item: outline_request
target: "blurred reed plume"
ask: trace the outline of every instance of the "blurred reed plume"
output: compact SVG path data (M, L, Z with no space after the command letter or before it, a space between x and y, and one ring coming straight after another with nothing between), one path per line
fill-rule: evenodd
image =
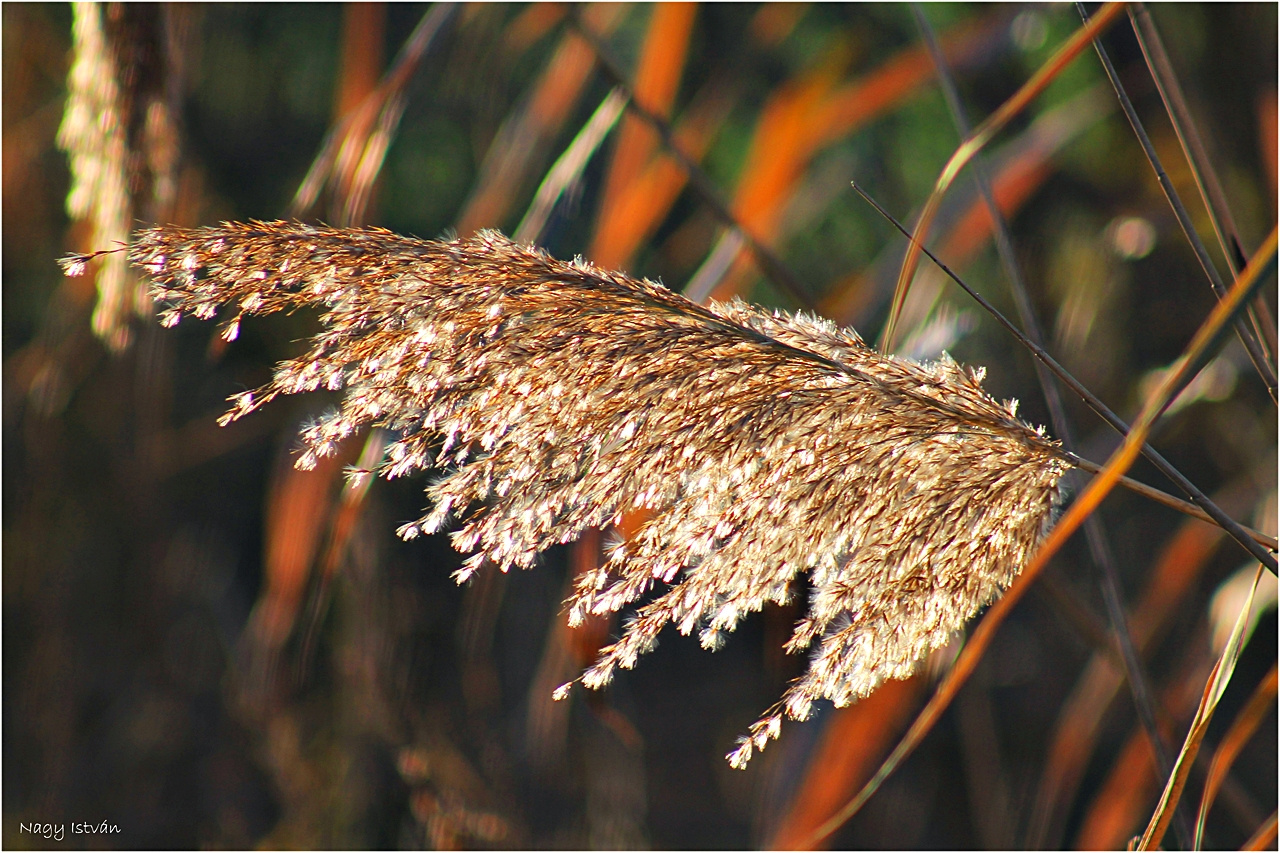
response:
M188 313L207 320L224 305L234 313L223 335L234 338L241 317L318 303L328 309L306 355L280 364L266 388L236 396L224 423L242 417L280 394L343 389L343 404L304 430L303 469L334 453L339 441L370 424L398 433L375 472L389 478L442 466L448 472L427 488L434 508L398 532L407 539L459 522L453 545L474 554L457 574L461 582L485 566L531 568L541 552L642 508L650 519L629 541L614 543L600 568L582 575L568 604L570 624L641 602L619 638L579 680L596 689L652 647L667 621L714 649L746 614L797 595L801 575L811 586L807 613L794 628L787 651L811 650L809 668L728 756L738 768L779 732L782 716L803 721L818 698L843 706L872 692L885 679L902 678L1012 581L1047 527L1066 464L1053 441L1016 418L1016 402L999 403L981 390L982 373L945 359L925 364L877 354L853 332L809 316L770 313L738 301L704 308L652 282L598 269L585 261L563 262L492 232L448 243L404 238L382 229L336 229L273 221L193 229L162 227L137 232L128 259L150 277L166 326Z
M66 199L66 211L75 219L87 220L92 227L90 246L125 244L134 220L173 220L178 191L179 141L176 115L182 78L181 43L188 34L186 13L157 5L77 3L73 5L74 59L68 77L67 103L56 141L69 157L72 185ZM98 303L93 314L93 329L112 349L121 350L130 343L129 316L144 315L151 309L144 284L131 278L124 257L108 256L97 274Z

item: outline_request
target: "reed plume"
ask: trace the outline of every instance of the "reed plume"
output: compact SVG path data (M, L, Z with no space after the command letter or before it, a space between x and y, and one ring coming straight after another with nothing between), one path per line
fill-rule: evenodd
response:
M180 144L176 113L182 75L182 42L188 32L186 13L173 8L140 4L105 4L78 2L73 4L73 59L67 79L67 100L56 142L68 155L72 183L65 204L72 219L87 221L91 227L90 245L126 244L134 219L170 219L176 202ZM151 308L145 284L129 274L124 256L106 256L97 276L98 301L93 314L93 329L113 350L125 349L131 338L129 316L146 314Z
M335 229L274 221L193 229L158 227L137 233L128 259L149 277L166 326L189 314L208 319L226 305L233 314L223 334L233 338L241 317L320 303L327 311L306 355L281 363L264 389L235 396L224 423L242 417L277 396L325 388L345 391L341 406L305 429L299 467L310 467L363 425L382 425L397 436L376 472L388 478L441 467L446 474L427 487L431 511L398 530L407 539L457 523L452 543L470 556L456 575L461 582L485 566L529 568L541 552L642 508L650 519L630 540L613 544L599 569L581 577L567 607L570 623L636 606L620 637L579 680L596 689L652 647L667 622L714 649L744 616L771 602L785 603L808 580L809 607L786 645L789 652L810 651L809 667L728 755L736 768L778 734L783 716L803 721L818 698L842 706L869 694L885 679L907 677L925 653L942 645L1015 577L1046 529L1067 464L1048 437L1016 418L1016 401L998 402L981 390L982 373L945 358L926 364L877 354L854 333L814 317L765 311L738 301L702 307L652 282L602 270L585 261L562 262L489 231L467 240L422 241L378 229Z

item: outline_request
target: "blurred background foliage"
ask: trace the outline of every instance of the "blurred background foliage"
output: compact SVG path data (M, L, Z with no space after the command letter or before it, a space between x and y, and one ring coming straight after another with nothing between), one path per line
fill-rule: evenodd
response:
M290 467L295 430L332 401L316 395L284 401L223 430L214 425L228 395L257 385L315 329L314 314L254 320L229 347L205 323L171 329L125 314L130 344L109 348L92 332L93 278L62 279L56 257L103 247L66 213L68 158L55 142L67 95L73 9L62 4L3 5L4 845L41 846L21 822L110 821L123 834L70 844L137 847L721 848L798 845L866 780L925 700L931 673L891 685L849 710L824 709L738 773L722 757L801 665L780 652L797 607L767 609L712 656L676 634L606 691L552 704L549 691L588 663L615 625L566 628L559 607L574 570L598 558L599 536L548 554L537 571L452 584L459 558L440 537L403 543L392 532L424 503L418 481L345 488L340 468L378 449L376 434L351 444L338 461L302 474ZM908 222L960 140L909 5L635 5L578 9L742 221L792 267L811 305L873 340L884 324L904 241L848 187L852 179ZM1144 825L1163 784L1114 657L1096 572L1079 542L1018 609L942 724L830 844L846 848L1121 846ZM986 161L1052 351L1121 416L1130 417L1212 307L1213 297L1092 52L1083 53L994 143ZM183 224L284 216L327 135L372 92L428 9L417 4L109 6L102 14L150 16L164 51L179 154L168 217ZM456 8L402 80L403 112L359 220L426 237L490 226L513 232L546 174L612 88L559 4ZM1176 754L1211 663L1215 595L1246 560L1217 530L1125 493L1101 510L1166 747ZM1150 9L1223 182L1246 257L1276 221L1276 5L1182 4ZM561 197L536 239L560 258L578 254L683 288L723 240L722 227L643 121L625 115ZM1275 533L1276 410L1235 339L1179 402L1155 443L1191 479L1240 520ZM1193 774L1194 806L1215 748L1246 737L1207 823L1210 846L1241 846L1276 810L1275 608L1258 625ZM944 47L971 124L992 113L1081 23L1070 5L927 5L921 9ZM904 314L905 350L988 366L992 394L1019 397L1030 422L1049 423L1030 357L956 289L922 270ZM932 240L943 257L1006 312L1013 306L973 181L961 178ZM1104 40L1173 181L1214 253L1208 221L1127 19ZM721 266L710 293L797 308L742 251ZM1103 461L1118 437L1070 400L1082 455ZM340 175L301 216L339 223L351 185Z

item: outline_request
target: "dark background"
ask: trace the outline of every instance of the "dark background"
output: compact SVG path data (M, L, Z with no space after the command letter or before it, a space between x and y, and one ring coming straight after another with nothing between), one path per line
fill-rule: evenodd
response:
M223 430L214 425L228 395L259 385L316 325L306 313L249 322L234 345L220 346L212 325L189 321L170 331L135 317L132 345L113 353L92 333L93 279L63 279L56 258L101 247L64 212L70 172L55 139L65 100L73 15L68 5L3 5L4 845L20 847L405 847L734 848L793 843L858 789L925 701L931 673L889 687L857 707L793 725L743 773L730 770L722 756L804 665L778 649L800 611L776 607L752 619L714 656L674 633L605 692L551 705L548 692L588 662L601 637L566 630L559 608L575 561L592 557L587 545L550 551L535 572L452 583L460 558L442 537L402 543L392 531L423 508L422 481L379 482L345 510L339 467L293 471L296 429L331 402L320 395L287 399ZM695 10L687 42L654 61L677 69L671 116L712 115L701 162L721 191L780 253L825 311L874 339L883 324L903 241L848 186L855 179L902 219L919 208L958 141L909 6L709 4ZM1080 687L1106 667L1107 620L1094 567L1076 541L1015 613L943 722L831 843L860 849L1120 845L1145 825L1160 789L1126 686L1088 702ZM1100 82L1103 104L1053 151L1032 158L1021 196L1006 203L1015 247L1054 353L1125 418L1137 412L1153 375L1178 357L1214 300L1092 53L1086 52L993 143L989 164L999 175L1049 112ZM265 4L156 7L149 14L171 16L182 164L173 217L187 224L283 216L329 128L375 83L426 7ZM565 78L563 7L463 6L428 50L405 89L406 106L364 221L425 237L483 226L514 230L546 171L610 89L608 79L590 70L560 119L538 115L536 93ZM1222 4L1151 8L1232 206L1246 254L1276 222L1276 6ZM1212 528L1125 493L1102 507L1129 618L1152 629L1144 658L1170 751L1177 752L1212 661L1210 600L1247 556ZM1166 420L1154 442L1173 463L1240 520L1275 532L1276 412L1235 339L1200 392ZM719 235L705 203L684 188L628 251L607 248L630 225L609 220L612 159L621 130L614 130L540 238L556 256L584 255L682 288ZM1071 6L925 6L942 39L971 27L981 35L955 71L972 122L997 109L1081 23ZM1019 398L1028 421L1049 423L1029 356L953 287L934 306L958 360L987 366L990 392ZM1208 845L1238 848L1277 807L1274 705L1240 755L1208 821ZM1126 18L1105 39L1169 172L1219 263L1207 220ZM965 242L961 217L975 193L964 175L933 241L972 283L1011 313L1007 284L984 228ZM1219 712L1185 798L1193 818L1210 757L1276 657L1274 593ZM797 93L821 105L857 85L866 120L847 119L807 150L785 132L818 124ZM641 5L621 7L607 40L633 76L658 14ZM1069 401L1084 456L1103 462L1118 438L1075 401ZM115 823L121 833L45 842L21 823ZM747 263L728 282L745 299L795 308ZM504 151L522 153L483 220L476 200ZM751 203L745 188L777 162L794 163L772 201ZM1147 252L1128 251L1116 231L1126 219L1154 241ZM503 131L531 112L542 123L504 143ZM307 216L336 222L337 189ZM1055 788L1066 790L1048 818L1035 808ZM1141 463L1134 476L1168 487Z

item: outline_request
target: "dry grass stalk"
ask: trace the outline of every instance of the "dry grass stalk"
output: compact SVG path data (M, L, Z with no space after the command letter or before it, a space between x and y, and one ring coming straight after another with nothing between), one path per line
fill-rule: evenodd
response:
M811 584L809 607L786 648L812 651L809 668L728 756L739 767L779 732L782 716L803 721L819 698L842 706L869 694L885 679L902 678L1011 582L1045 532L1066 466L1044 433L1016 419L1016 402L999 403L980 389L982 374L945 359L927 365L878 354L852 332L810 316L770 313L740 302L702 307L653 283L601 270L581 260L566 264L491 232L449 243L406 239L380 229L333 229L278 222L141 230L128 257L151 278L166 326L187 314L209 319L224 305L237 313L223 334L234 336L241 316L323 303L323 327L304 356L281 364L265 389L237 396L224 422L242 417L276 396L325 388L346 391L341 407L305 430L300 467L310 467L363 425L377 424L400 434L376 471L389 478L442 466L449 472L427 488L435 508L398 531L407 539L460 521L453 544L474 554L457 574L461 582L485 565L528 568L546 548L614 522L630 508L645 508L652 518L631 540L614 544L600 569L583 577L568 604L570 623L638 604L622 635L579 680L596 689L652 647L667 621L714 649L746 614L794 595L800 574Z
M69 75L67 103L57 142L69 154L72 183L66 202L68 214L75 219L89 220L92 225L92 245L112 245L128 243L132 210L127 173L128 148L122 98L114 61L103 26L100 6L90 3L74 3L74 55ZM106 256L97 275L99 298L93 317L93 329L117 350L128 342L127 318L137 295L145 300L145 292L131 293L128 266L123 255Z

